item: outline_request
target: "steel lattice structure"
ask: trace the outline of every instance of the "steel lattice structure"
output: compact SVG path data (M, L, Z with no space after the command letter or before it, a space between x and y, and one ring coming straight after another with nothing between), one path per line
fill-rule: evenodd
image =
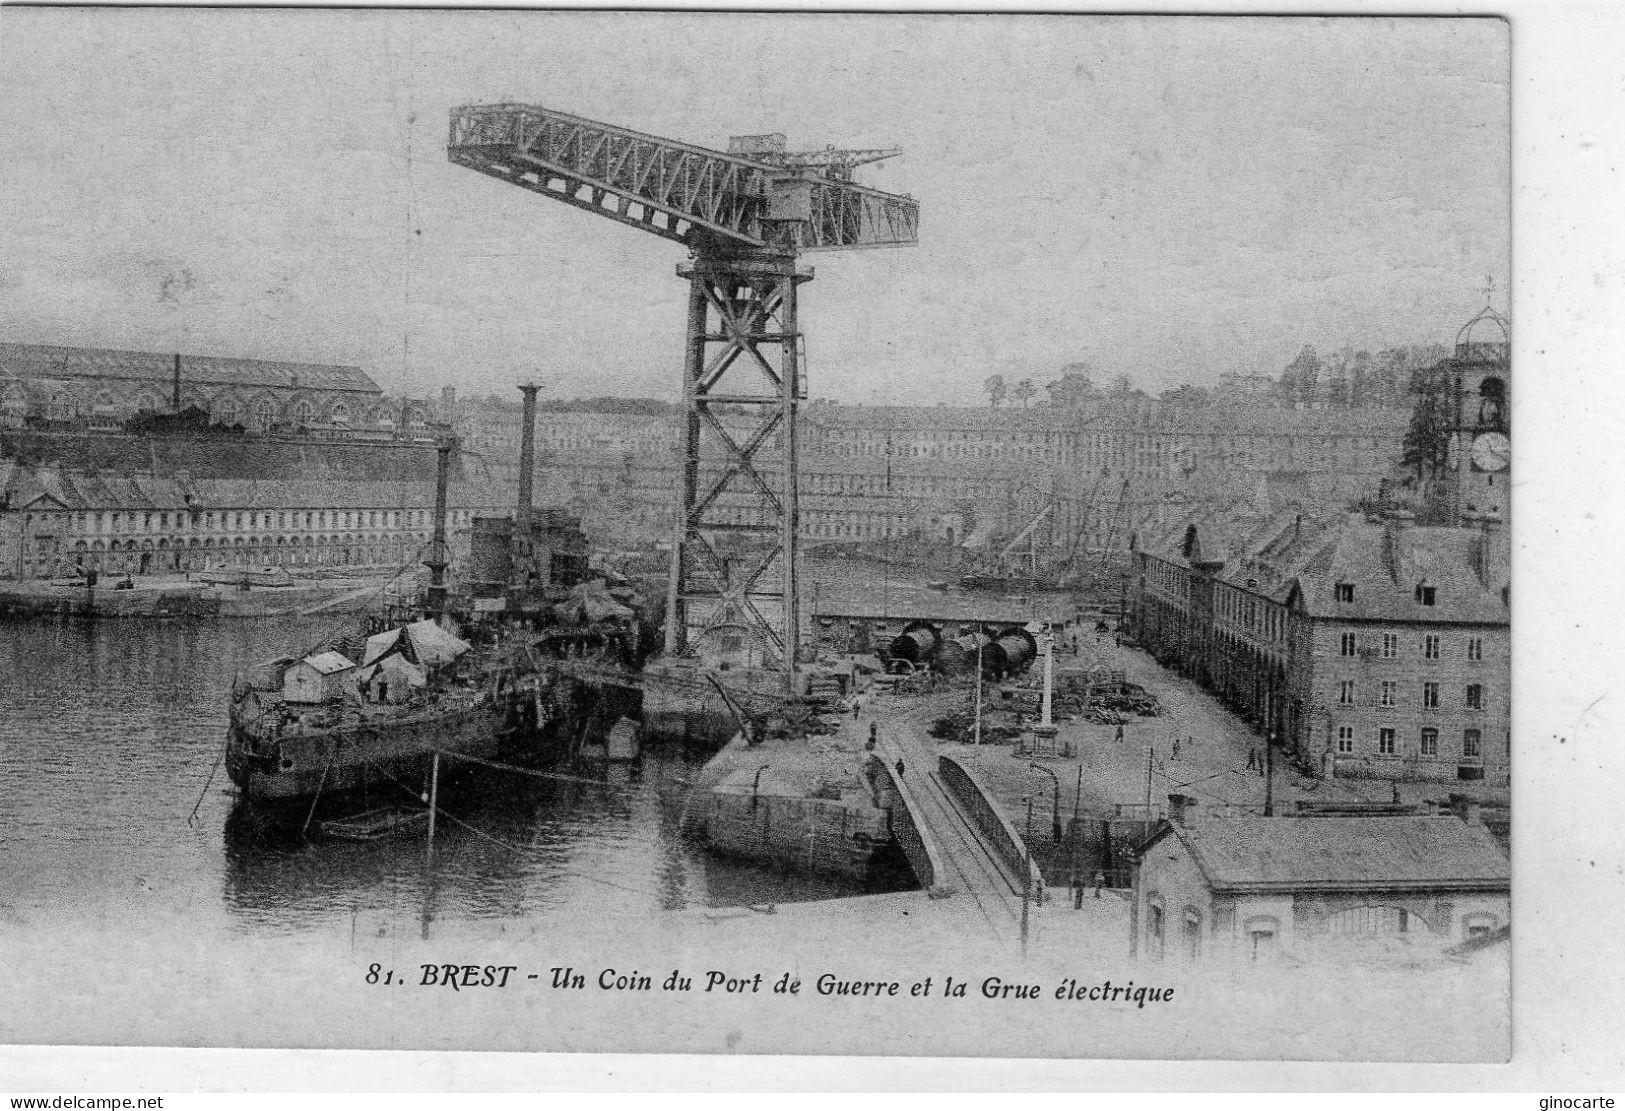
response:
M667 611L667 656L726 656L741 633L784 662L785 679L794 693L795 652L800 643L799 604L798 409L805 395L796 291L813 273L796 265L801 252L915 244L919 208L912 198L859 186L850 180L853 167L898 153L893 150L786 152L780 135L740 137L728 154L529 105L500 104L453 109L447 157L457 164L689 247L692 258L677 271L689 284L679 456L681 470Z

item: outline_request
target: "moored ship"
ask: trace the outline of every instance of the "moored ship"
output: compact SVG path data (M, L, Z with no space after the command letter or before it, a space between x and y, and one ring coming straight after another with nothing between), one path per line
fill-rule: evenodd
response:
M227 774L248 798L263 801L300 798L396 783L416 788L436 752L491 759L514 749L534 749L543 738L547 719L548 680L520 648L506 649L498 643L478 649L427 616L351 642L331 641L301 658L275 660L240 676L234 691L226 753ZM360 664L345 651L358 641Z
M548 758L567 745L558 726L570 710L571 684L546 662L550 649L595 650L631 657L643 639L639 612L587 583L586 540L574 518L554 512L532 513L529 483L522 480L516 519L477 519L467 579L454 600L447 584L446 506L449 443L440 447L433 535L427 560L430 582L422 601L393 605L355 631L248 670L234 684L225 760L232 781L248 799L263 801L298 799L377 786L418 790L436 754L480 760ZM522 473L530 473L534 392L528 394ZM583 612L583 599L604 595L592 613Z

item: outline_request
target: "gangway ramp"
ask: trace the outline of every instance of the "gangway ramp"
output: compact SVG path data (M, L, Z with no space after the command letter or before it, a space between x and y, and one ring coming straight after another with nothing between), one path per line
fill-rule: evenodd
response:
M995 939L1014 940L1020 936L1024 895L1031 911L1043 897L1042 880L1015 831L1003 819L974 775L952 756L939 756L909 728L880 746L879 759L907 814L898 816L894 830L923 886L939 898L961 901L973 909L968 917Z

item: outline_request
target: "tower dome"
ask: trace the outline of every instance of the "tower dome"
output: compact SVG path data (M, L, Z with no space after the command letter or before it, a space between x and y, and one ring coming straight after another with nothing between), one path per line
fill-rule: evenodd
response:
M1504 361L1508 358L1510 346L1510 324L1506 317L1487 306L1460 328L1456 338L1455 351L1457 359L1479 361Z

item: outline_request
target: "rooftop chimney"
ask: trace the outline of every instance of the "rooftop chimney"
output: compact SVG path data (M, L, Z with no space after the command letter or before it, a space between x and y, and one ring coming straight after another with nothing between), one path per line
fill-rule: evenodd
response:
M172 409L178 413L181 408L181 355L177 352L173 359L173 380Z
M1198 801L1195 797L1171 792L1168 796L1168 819L1171 823L1182 826L1188 824L1193 816L1190 812L1196 807Z
M1459 793L1452 793L1450 797L1450 808L1452 813L1468 825L1482 825L1481 805L1479 801L1467 795Z
M534 431L536 407L536 397L539 387L532 382L519 386L524 398L521 431L521 445L519 465L518 498L513 539L515 571L528 581L531 544L534 458Z

